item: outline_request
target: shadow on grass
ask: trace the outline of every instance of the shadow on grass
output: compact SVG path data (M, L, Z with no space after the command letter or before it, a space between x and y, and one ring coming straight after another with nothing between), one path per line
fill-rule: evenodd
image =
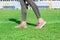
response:
M17 20L17 19L12 18L8 20L14 22L16 23L19 24L22 22ZM36 24L29 23L27 22L28 25L36 26Z

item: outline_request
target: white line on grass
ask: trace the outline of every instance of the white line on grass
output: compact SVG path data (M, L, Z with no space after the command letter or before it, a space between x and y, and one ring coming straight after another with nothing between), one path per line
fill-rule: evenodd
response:
M8 22L0 22L0 24L3 23L16 23L14 22L6 21ZM60 23L60 21L55 21L57 22L45 22L48 23Z
M0 22L0 24L3 23L15 23L13 22L8 21L6 22Z
M60 21L48 21L50 22L46 22L49 23L60 23Z

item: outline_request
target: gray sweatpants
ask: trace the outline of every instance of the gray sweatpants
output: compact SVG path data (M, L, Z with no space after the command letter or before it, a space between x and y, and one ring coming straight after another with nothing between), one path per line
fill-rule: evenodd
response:
M32 8L38 20L40 17L41 17L37 6L36 5L32 0L26 0ZM27 11L26 13L27 8L26 10L26 3L25 5L24 0L19 0L21 5L22 17L22 21L26 21L26 15Z

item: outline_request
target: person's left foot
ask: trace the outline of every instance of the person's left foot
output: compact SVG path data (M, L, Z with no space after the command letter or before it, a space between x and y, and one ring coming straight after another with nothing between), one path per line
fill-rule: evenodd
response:
M40 23L39 22L36 28L40 28L40 29L47 23L44 21Z
M19 28L24 27L22 28L27 28L27 25L25 24L20 24L14 28Z

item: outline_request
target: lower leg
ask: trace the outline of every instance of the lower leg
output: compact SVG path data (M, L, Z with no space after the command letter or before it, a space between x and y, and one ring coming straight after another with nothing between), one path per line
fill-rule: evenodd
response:
M29 3L33 10L37 18L40 18L41 16L38 8L36 4L31 0L27 0L28 4Z
M35 3L34 4L32 0L27 0L30 5L35 13L35 14L37 18L39 23L40 22L44 20L42 19L38 8Z
M21 6L22 17L22 21L26 21L26 16L27 12L26 11L26 7L25 0L17 0L20 2Z
M29 3L33 9L33 11L34 11L36 16L38 20L38 23L37 28L42 28L46 23L43 19L42 17L41 19L41 16L39 12L38 8L35 3L34 4L32 0L28 0Z
M25 27L26 25L26 5L25 5L23 0L19 0L21 5L22 17L22 22L15 28Z

